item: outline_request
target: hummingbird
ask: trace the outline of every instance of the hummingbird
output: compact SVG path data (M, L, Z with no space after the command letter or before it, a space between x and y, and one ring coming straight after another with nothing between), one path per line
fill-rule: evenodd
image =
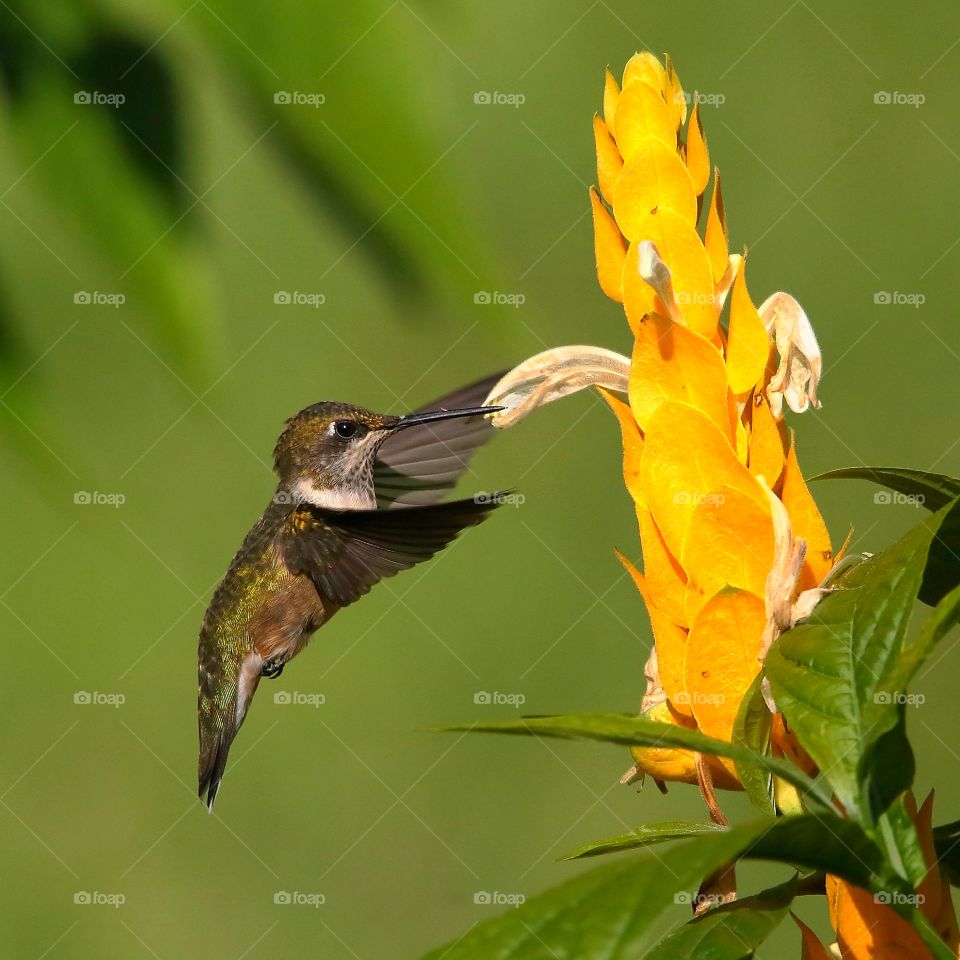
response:
M262 516L251 528L214 593L201 625L198 649L199 796L212 811L232 743L246 715L261 678L277 678L313 634L341 609L365 595L377 581L432 557L466 528L480 523L501 500L498 494L479 495L471 499L443 502L476 451L495 431L487 416L503 408L480 405L500 375L476 382L408 415L386 415L345 403L326 401L308 406L287 421L273 452L278 485Z

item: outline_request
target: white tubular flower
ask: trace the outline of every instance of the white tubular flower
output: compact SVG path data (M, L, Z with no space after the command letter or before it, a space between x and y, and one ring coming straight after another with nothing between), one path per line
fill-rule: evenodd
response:
M591 346L575 345L555 348L530 357L505 375L492 389L484 402L484 406L501 406L506 408L490 417L493 426L499 428L510 427L538 407L588 387L599 386L623 393L628 391L630 362L628 358L607 349Z
M769 333L774 335L781 364L767 387L767 397L774 415L781 418L783 399L793 412L802 413L811 405L817 409L822 405L815 394L822 374L822 357L812 326L807 316L797 301L789 294L778 292L771 295L759 308L759 313Z

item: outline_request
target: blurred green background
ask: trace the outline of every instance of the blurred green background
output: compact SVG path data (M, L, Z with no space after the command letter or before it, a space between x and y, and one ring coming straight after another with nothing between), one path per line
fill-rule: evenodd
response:
M439 560L384 584L321 631L305 654L260 695L236 744L214 817L196 800L195 637L210 592L271 492L270 451L285 418L311 402L335 397L398 413L552 345L580 341L629 350L623 312L596 287L586 186L594 181L591 124L608 62L616 73L638 47L671 53L686 88L715 96L702 115L713 160L721 166L733 243L750 247L754 299L787 288L807 307L824 351L823 410L793 420L805 473L866 462L960 472L957 288L960 151L960 10L939 3L793 2L642 4L619 0L456 3L368 0L346 4L203 0L37 4L14 0L0 12L0 395L5 515L0 600L5 647L0 795L4 899L0 931L6 957L414 957L496 913L477 893L529 896L580 869L555 859L581 843L651 820L701 815L694 788L636 791L616 785L628 754L599 746L431 734L437 724L515 715L517 707L475 704L479 691L523 697L526 713L636 708L650 635L641 600L613 557L614 546L638 553L635 525L619 474L618 430L598 398L586 394L544 410L482 451L469 487L516 486L527 499L461 539ZM922 792L936 782L938 822L960 816L954 639L920 681L927 702L910 715ZM875 504L873 487L830 483L815 488L837 543L854 524L857 549L880 548L917 518L913 507ZM797 955L796 933L785 926L763 955ZM322 706L272 703L273 691L324 696ZM520 95L522 104L475 103L478 92ZM74 502L80 492L122 496L122 505ZM475 303L478 293L512 295L518 306ZM274 903L278 893L301 894L323 905ZM74 901L92 893L125 900L121 906ZM723 797L731 816L749 816L741 797ZM808 903L806 915L825 933L822 904Z

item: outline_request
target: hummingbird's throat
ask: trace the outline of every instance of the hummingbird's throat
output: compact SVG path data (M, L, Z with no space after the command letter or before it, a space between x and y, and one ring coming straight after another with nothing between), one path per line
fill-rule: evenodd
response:
M376 507L376 500L372 489L368 490L357 484L346 483L337 485L321 485L308 478L304 478L296 483L292 491L295 499L321 508L338 510L359 509L372 509Z

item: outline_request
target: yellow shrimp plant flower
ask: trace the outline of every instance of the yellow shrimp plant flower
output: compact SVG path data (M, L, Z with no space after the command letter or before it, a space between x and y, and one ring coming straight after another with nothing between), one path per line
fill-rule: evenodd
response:
M635 505L643 556L642 571L622 557L643 597L656 644L646 669L647 685L642 708L652 719L692 727L710 736L730 741L740 705L776 635L812 610L834 561L830 537L801 474L794 438L784 423L784 405L796 412L819 406L820 352L811 324L796 299L776 292L757 308L747 287L747 255L731 252L719 173L712 169L696 98L687 98L671 63L643 51L627 62L621 84L607 71L602 114L593 118L599 191L591 188L597 274L603 293L623 305L634 342L630 359L595 347L563 347L527 360L498 383L487 400L507 407L493 422L507 427L534 407L588 385L598 385L620 423L624 480ZM740 786L732 763L673 749L635 748L633 778L647 773L659 781L683 781L736 789ZM803 764L808 762L776 715L773 726L774 749Z

